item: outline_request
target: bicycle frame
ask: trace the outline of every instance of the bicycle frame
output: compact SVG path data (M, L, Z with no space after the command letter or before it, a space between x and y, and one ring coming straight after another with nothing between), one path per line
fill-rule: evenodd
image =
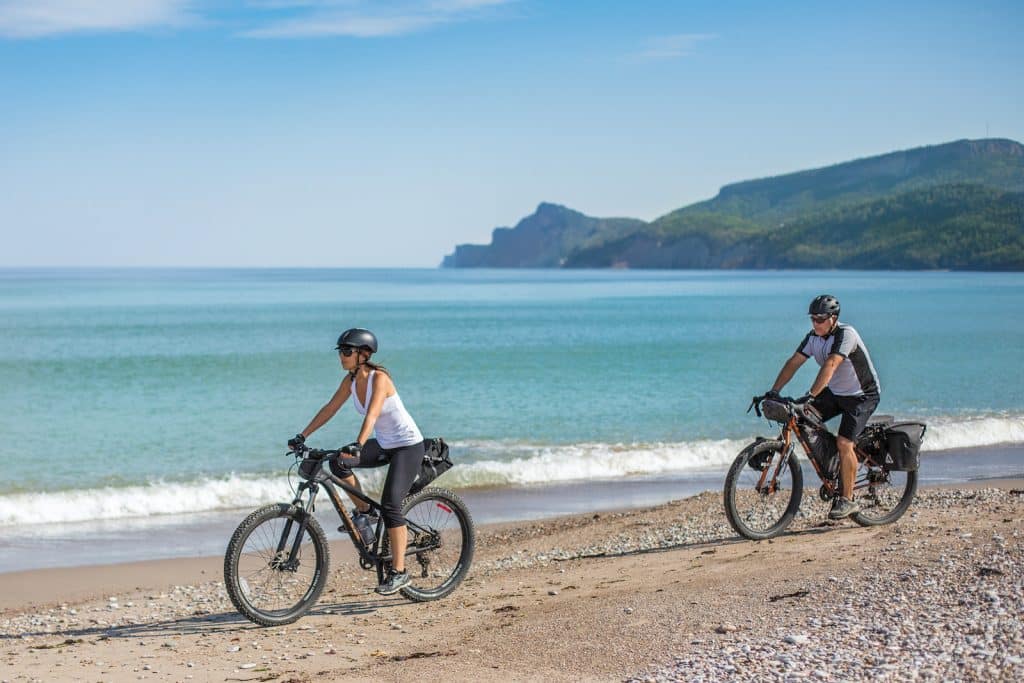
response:
M324 469L321 463L312 477L300 483L291 504L305 512L301 520L299 529L288 555L287 563L294 563L305 531L306 520L315 510L315 502L321 487L327 491L328 497L339 516L365 568L376 567L378 577L382 579L386 563L393 559L393 554L380 554L386 530L383 520L381 504L368 496L361 490L349 484ZM380 515L372 545L365 544L339 493L338 488L367 504ZM293 522L289 519L286 523L277 548L277 558L285 549ZM404 555L408 557L434 548L418 544L408 543ZM408 520L407 525L412 532L433 535L431 530Z
M838 481L823 475L819 462L812 456L813 449L804 437L798 426L796 415L790 415L788 420L783 426L780 437L783 442L783 451L784 457L780 458L771 477L771 483L766 490L765 483L769 468L764 469L758 482L756 491L768 493L774 493L783 465L788 462L789 456L795 447L791 436L796 435L796 441L800 444L824 488L829 494L836 494ZM859 463L871 460L871 456L855 444L854 451ZM867 476L862 479L854 482L854 491L870 487L871 483Z

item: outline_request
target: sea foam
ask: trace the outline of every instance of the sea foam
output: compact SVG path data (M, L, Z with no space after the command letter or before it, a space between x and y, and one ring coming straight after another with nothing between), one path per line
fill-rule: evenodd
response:
M563 445L541 445L518 442L472 441L452 443L452 453L456 466L438 483L451 488L528 485L571 481L674 474L701 469L726 469L741 448L752 438L701 440L687 442L634 444L587 443ZM263 475L230 475L187 482L156 482L134 486L55 491L42 496L35 492L0 495L0 527L40 524L60 524L99 520L185 514L247 508L292 498L287 476L282 472ZM940 417L923 419L929 426L924 445L925 451L1024 443L1024 415L1003 415L983 417L956 418ZM376 491L383 481L384 469L359 472L367 490Z

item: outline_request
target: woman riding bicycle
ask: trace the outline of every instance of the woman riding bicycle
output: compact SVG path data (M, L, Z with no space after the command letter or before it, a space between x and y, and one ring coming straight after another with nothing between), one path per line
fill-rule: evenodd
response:
M288 442L290 449L303 444L306 438L330 420L351 395L356 410L364 419L356 440L341 449L343 455L330 463L333 473L352 487L359 488L359 483L351 469L381 467L391 463L383 486L382 507L393 559L391 568L384 580L375 590L381 595L391 595L410 583L410 578L405 569L405 552L407 544L407 525L402 513L402 503L417 476L424 454L424 440L416 424L405 408L387 369L368 361L378 349L378 340L370 330L353 328L342 333L337 340L340 363L346 374L334 395L316 414L305 429ZM366 503L352 497L360 515L370 510Z

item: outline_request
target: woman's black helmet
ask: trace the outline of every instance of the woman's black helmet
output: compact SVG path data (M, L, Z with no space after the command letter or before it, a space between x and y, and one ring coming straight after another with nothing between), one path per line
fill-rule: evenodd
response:
M819 315L823 314L834 315L839 315L840 311L840 304L837 298L831 295L826 294L822 294L813 299L809 306L808 314L813 315Z
M339 351L343 345L358 348L364 348L376 354L378 348L378 342L376 336L369 330L362 328L352 328L343 332L338 338L336 347Z

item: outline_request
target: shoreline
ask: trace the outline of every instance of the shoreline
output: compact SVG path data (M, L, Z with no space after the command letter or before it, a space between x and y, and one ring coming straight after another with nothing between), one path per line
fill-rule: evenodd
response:
M316 607L292 626L257 628L234 611L219 581L220 558L25 572L50 594L46 603L32 603L4 609L0 621L0 679L12 681L252 680L307 683L320 680L387 681L413 680L622 681L853 679L1015 681L1024 676L1024 542L1024 479L923 488L908 513L895 524L864 528L849 522L825 522L823 502L805 499L805 511L784 534L763 543L740 540L727 526L718 493L709 492L648 508L581 514L517 524L481 525L476 554L468 579L449 598L428 604L374 595L374 575L335 557L326 590ZM117 589L94 586L92 597L71 596L98 577Z
M116 563L39 568L0 573L0 610L20 610L44 608L68 602L86 600L119 593L152 591L178 584L188 584L223 580L223 554L198 556L162 558ZM492 534L538 524L564 524L589 515L606 515L627 514L642 511L648 506L625 505L612 508L597 508L575 513L530 519L517 519L476 523L477 531ZM919 493L931 490L968 491L996 488L1024 492L1024 476L981 479L975 481L938 483L919 486ZM330 538L332 568L354 563L357 558L348 538L333 533ZM717 491L701 491L678 499L662 501L649 507L657 508L709 495L721 505L721 493ZM63 592L56 593L53 586L60 586ZM724 511L720 511L724 522Z
M83 523L35 525L0 530L0 578L11 573L44 569L103 566L166 559L180 559L215 556L222 553L233 530L251 508L190 514L104 520ZM711 491L720 494L727 467L677 473L597 480L556 482L544 485L457 489L480 524L532 521L594 511L636 509ZM956 485L992 478L1024 478L1024 443L927 452L922 455L921 486ZM320 505L320 517L330 541L348 540L335 530L337 516L331 507Z

